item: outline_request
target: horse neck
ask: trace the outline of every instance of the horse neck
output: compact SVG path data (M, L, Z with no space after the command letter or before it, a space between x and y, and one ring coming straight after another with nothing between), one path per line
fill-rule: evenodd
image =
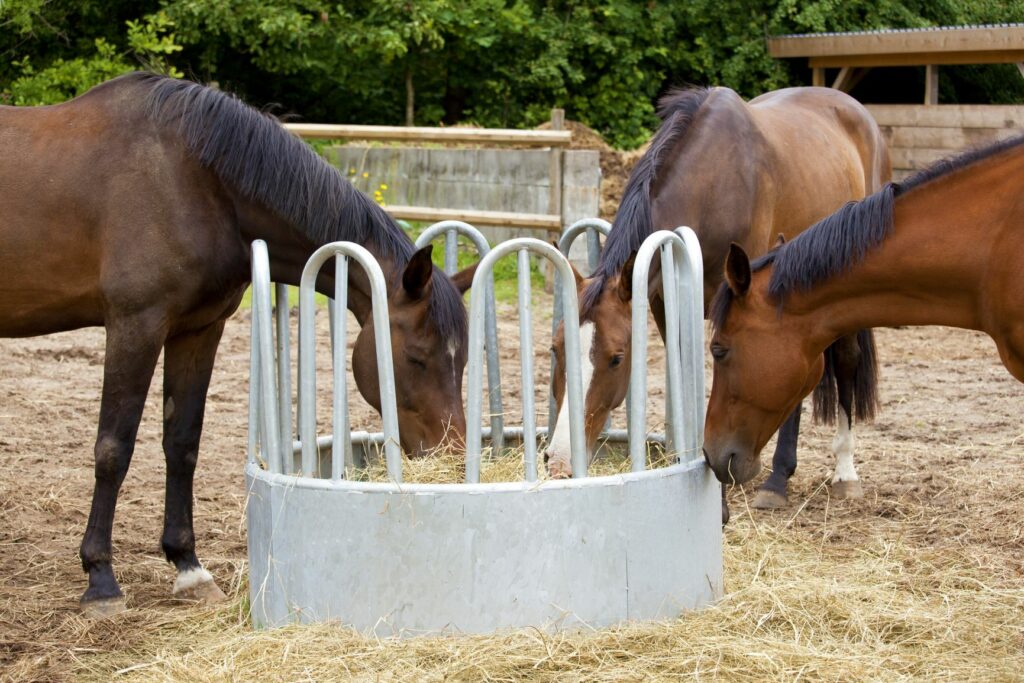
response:
M315 243L305 232L255 202L241 201L236 204L240 228L244 240L248 244L257 239L267 242L271 263L271 276L274 281L295 286L300 284L302 272L308 259L321 244ZM348 308L355 316L359 324L363 325L372 313L372 296L369 280L362 268L355 264L350 264L348 271ZM374 244L362 244L375 258L381 267L388 282L392 281L398 267L392 258L384 255ZM316 283L316 292L333 298L335 292L334 269L329 265L321 271Z
M1024 223L1024 207L1014 186L1024 171L1024 154L1019 153L997 163L984 163L950 173L895 199L893 233L842 276L833 277L807 292L787 294L783 314L806 318L813 338L823 348L840 336L865 328L902 325L940 325L993 332L992 305L997 304L986 276L993 272L992 261L999 258L1014 259L1021 251L1023 239L1013 228Z

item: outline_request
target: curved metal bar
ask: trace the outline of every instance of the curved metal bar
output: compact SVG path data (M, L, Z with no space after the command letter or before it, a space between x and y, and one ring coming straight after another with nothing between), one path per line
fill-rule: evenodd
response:
M686 453L699 458L703 424L693 419L703 411L703 314L702 283L695 280L695 275L702 275L702 267L694 267L701 262L700 248L693 231L686 228L677 232L657 231L645 240L638 251L633 271L632 348L634 359L645 358L647 352L648 282L650 266L656 250L662 250L662 273L667 328L666 333L667 376L670 394L666 414L671 430L666 436L670 450L674 450L681 460ZM644 400L636 400L630 408L629 440L633 472L645 469L646 406ZM631 370L631 391L641 397L646 395L646 363L633 363ZM699 408L683 411L683 400L698 386L702 387L698 399L695 393L689 400L701 404ZM685 356L687 361L689 379L684 378L680 360ZM700 345L694 348L693 340L700 340ZM685 334L682 328L691 328ZM699 373L695 372L699 361Z
M402 479L401 457L388 309L386 281L380 267L370 252L358 244L347 242L336 242L319 247L308 260L301 276L299 298L299 390L300 438L302 446L302 468L305 475L314 472L318 461L315 402L316 393L315 332L315 282L322 267L330 258L354 258L366 273L371 289L373 321L383 424L385 456L389 477L400 483ZM343 364L333 367L335 375L346 372Z
M683 274L679 283L683 298L689 305L683 309L689 312L689 318L682 318L682 357L685 361L681 389L684 406L684 433L687 439L684 445L694 459L701 458L703 450L703 434L705 419L704 330L704 294L703 259L698 239L694 231L684 226L676 229L675 233L682 237L685 247L685 260L681 263Z
M610 232L612 227L609 222L599 218L586 218L577 221L564 230L558 241L559 251L567 258L576 239L585 233L588 238L588 264L591 275L599 262L601 249L599 235L607 236ZM562 312L561 289L556 275L552 320L552 336L556 335L558 326L562 320ZM552 375L549 386L548 424L549 434L554 428L558 411L553 389L554 376ZM552 352L551 357L551 367L554 367L555 358Z
M490 412L491 433L496 436L492 441L492 446L499 451L504 445L504 413L501 390L500 368L496 318L496 309L493 273L487 277L485 294L487 299L485 328L488 382L488 405ZM455 273L457 252L448 253L449 237L460 235L467 237L475 246L481 259L490 251L490 246L484 235L475 227L462 221L454 220L446 220L430 225L416 240L416 247L421 248L443 234L446 240L445 271L448 275Z
M278 399L275 380L274 342L272 328L272 310L270 292L270 268L266 242L257 240L252 243L251 275L252 287L252 320L254 344L255 368L251 369L250 380L258 385L258 407L260 431L260 445L268 470L272 473L281 473L283 460L278 419ZM250 398L254 393L250 389Z
M467 423L466 483L479 483L482 428L479 396L482 391L482 371L484 300L478 293L478 289L499 259L515 251L528 250L545 257L553 262L561 280L566 349L568 406L570 423L570 446L573 477L586 477L587 463L583 418L583 405L577 292L568 260L552 245L534 238L520 238L503 242L492 249L482 260L475 273L470 303L469 356ZM523 397L533 393L533 378L524 376L522 380Z

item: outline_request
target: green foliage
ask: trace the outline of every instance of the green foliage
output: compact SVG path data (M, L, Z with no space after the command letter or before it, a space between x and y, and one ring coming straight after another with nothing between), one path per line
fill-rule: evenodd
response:
M45 54L26 54L9 62L15 74L0 92L0 98L16 105L36 105L57 103L78 95L101 82L141 67L179 77L183 74L169 63L168 58L182 49L175 41L174 23L164 12L159 11L137 20L124 21L125 34L116 38L101 34L93 37L88 49L84 47L85 36L77 40L76 56L51 56L46 66L36 66L47 58ZM51 8L44 0L11 0L0 4L0 21L12 26L16 34L26 40L34 36L50 36L57 45L71 38L58 30L50 22L57 17L47 17L45 11ZM119 39L126 47L122 50L112 41ZM5 50L9 54L17 50L16 46ZM63 14L60 19L69 20L71 15ZM89 9L89 3L82 3L84 11Z
M414 90L416 124L429 125L469 122L487 126L530 127L548 119L551 107L565 107L567 116L596 128L614 145L631 148L644 142L658 123L654 113L656 98L673 84L724 84L749 97L773 88L806 83L811 74L802 60L778 61L767 56L766 35L1014 21L1024 17L1024 0L655 0L140 0L0 0L0 99L22 104L55 102L76 95L96 83L139 66L221 84L255 103L280 102L279 113L300 115L307 120L393 124L404 122L409 82ZM1024 102L1024 85L1012 66L942 67L941 101ZM893 81L887 87L898 96L904 87Z

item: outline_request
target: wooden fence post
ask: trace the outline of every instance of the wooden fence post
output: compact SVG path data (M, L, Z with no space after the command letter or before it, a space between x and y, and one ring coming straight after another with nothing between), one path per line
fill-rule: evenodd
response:
M563 174L563 163L562 148L553 146L550 150L549 173L549 203L548 214L563 216L562 198ZM550 293L554 292L554 264L547 259L543 259L544 266L543 271L545 292ZM550 130L555 131L564 130L565 111L559 107L551 110L551 121ZM559 239L561 231L566 227L563 220L561 226L557 232L548 232L548 241Z

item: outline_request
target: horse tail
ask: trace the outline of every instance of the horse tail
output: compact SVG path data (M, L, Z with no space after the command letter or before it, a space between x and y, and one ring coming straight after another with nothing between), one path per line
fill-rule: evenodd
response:
M824 369L822 377L813 394L813 416L816 421L830 425L835 423L839 406L838 374L845 369L852 377L852 396L853 418L859 421L874 419L878 405L878 365L873 330L865 329L856 333L856 349L851 343L849 338L843 338L833 343L824 352Z

